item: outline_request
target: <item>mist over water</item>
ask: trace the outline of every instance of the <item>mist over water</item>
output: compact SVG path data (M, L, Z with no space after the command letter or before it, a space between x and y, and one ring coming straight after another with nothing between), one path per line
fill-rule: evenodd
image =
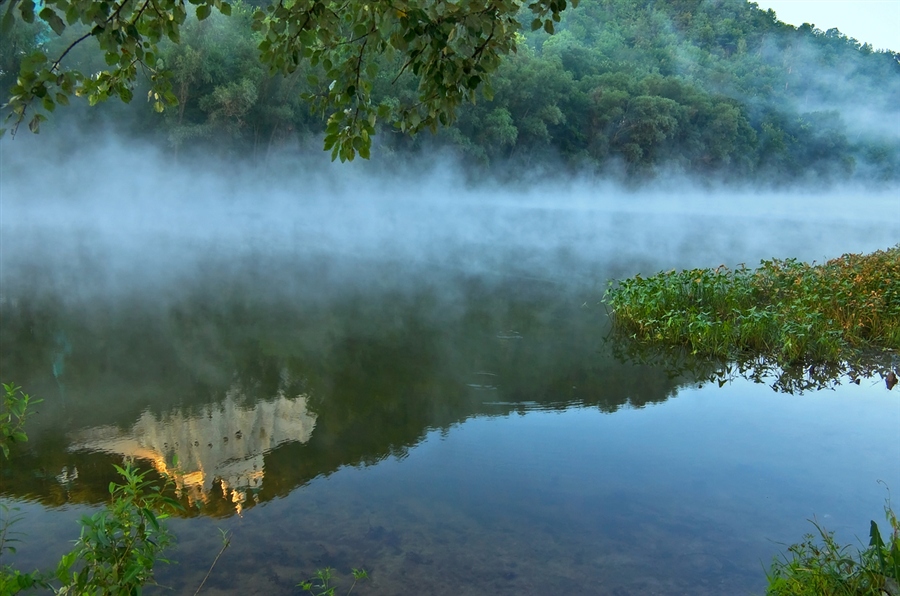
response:
M763 593L768 561L808 531L813 517L848 544L882 518L884 498L900 487L898 392L875 375L821 390L776 393L774 378L710 377L711 368L629 358L616 348L602 296L610 280L675 268L755 266L762 259L817 261L887 248L900 242L900 187L896 181L898 126L896 63L842 49L840 39L794 36L741 3L703 3L687 14L668 5L595 4L590 19L569 10L553 39L530 37L513 70L497 72L497 99L460 112L459 126L442 137L395 144L380 132L374 160L335 165L319 147L279 151L317 124L278 98L281 81L265 81L247 121L235 126L205 108L209 92L247 77L214 56L238 63L249 29L221 39L199 34L193 48L217 74L184 90L185 119L161 118L140 101L84 112L75 104L46 123L42 135L0 139L0 377L43 400L26 427L29 438L0 469L0 504L22 508L21 541L1 560L23 570L52 568L78 535L77 518L107 504L115 466L129 460L172 479L185 510L168 521L178 540L148 593L193 594L221 546L220 528L233 538L204 589L210 594L297 594L297 583L324 567L369 569L371 576L354 594L684 594L694 596ZM510 119L501 140L485 107ZM162 147L187 133L200 135L176 151ZM609 177L571 171L586 161ZM490 158L490 173L462 165ZM665 168L704 172L707 178L693 179ZM652 127L657 135L631 135L633 127ZM849 178L860 185L828 185L825 180ZM659 100L643 118L640 103Z
M682 178L661 179L642 189L624 189L597 179L564 177L539 180L531 184L467 183L452 161L432 162L419 158L401 167L368 163L332 164L321 154L287 155L260 167L212 160L178 160L151 148L114 139L87 142L77 152L54 154L32 138L2 144L2 280L6 295L25 284L39 283L73 296L154 288L164 295L202 271L223 274L249 266L259 277L277 277L290 285L293 269L316 267L324 284L371 283L373 275L385 283L414 286L434 274L497 274L530 276L570 284L605 284L604 275L650 274L664 268L748 264L772 257L822 261L847 252L866 252L893 245L899 239L895 229L900 193L896 188L874 191L854 188L758 193L751 189L705 188Z
M35 138L0 143L0 360L3 376L46 400L29 428L30 444L10 468L0 494L28 512L30 534L16 557L26 567L52 565L76 533L71 517L105 501L113 463L133 456L161 470L175 453L189 468L178 481L191 503L190 517L171 520L180 545L159 579L178 593L192 593L218 547L216 525L235 531L235 540L208 588L285 594L317 568L366 566L374 577L361 593L543 593L548 581L573 593L746 593L762 586L761 563L773 554L773 541L799 540L809 516L822 513L843 532L856 532L878 514L884 491L874 481L900 482L889 454L900 412L875 383L845 387L833 397L782 396L748 382L695 390L696 379L652 367L616 362L604 341L609 323L600 301L609 279L668 269L748 264L775 257L823 261L848 252L868 252L897 244L898 189L831 188L775 193L704 185L673 176L635 190L592 178L521 175L521 183L471 182L450 158L332 165L323 154L284 154L258 166L199 158L181 159L120 139L86 140L78 150L58 151Z

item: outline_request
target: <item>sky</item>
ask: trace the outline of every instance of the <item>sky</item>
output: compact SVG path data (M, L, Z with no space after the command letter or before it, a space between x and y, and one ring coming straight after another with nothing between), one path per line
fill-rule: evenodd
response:
M810 22L823 31L836 27L843 33L860 41L869 43L876 49L889 49L900 53L900 0L756 0L761 9L774 9L780 21L797 26Z

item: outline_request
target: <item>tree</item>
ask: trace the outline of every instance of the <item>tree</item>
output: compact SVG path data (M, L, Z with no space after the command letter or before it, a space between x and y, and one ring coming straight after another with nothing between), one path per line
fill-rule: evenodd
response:
M377 121L387 121L410 133L451 123L461 103L475 100L477 90L491 97L490 78L503 56L515 51L520 14L530 14L531 27L552 33L568 0L390 0L374 3L363 0L280 0L254 13L254 29L261 35L259 61L273 73L291 74L303 63L318 71L307 78L316 91L306 97L313 109L326 114L325 149L342 160L368 156ZM183 0L46 0L37 4L32 0L5 0L1 24L5 36L20 21L31 24L40 19L57 35L70 41L54 56L40 48L24 58L7 106L13 132L27 119L30 130L38 132L42 121L59 105L67 105L73 96L86 97L91 106L115 96L127 103L132 100L138 74L145 74L150 83L149 98L157 112L179 103L172 84L172 66L163 61L158 44L167 38L177 45L190 8L203 21L215 9L228 16L233 6L224 0ZM406 104L384 103L376 105L371 95L373 81L387 63L392 69L393 81L412 76L418 89L415 100ZM75 47L93 41L107 66L92 74L69 66L65 59Z

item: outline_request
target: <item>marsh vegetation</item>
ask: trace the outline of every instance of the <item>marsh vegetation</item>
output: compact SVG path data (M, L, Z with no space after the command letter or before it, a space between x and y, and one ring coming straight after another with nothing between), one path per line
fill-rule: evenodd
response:
M809 369L810 376L827 371L855 378L880 372L890 389L896 382L895 360L900 343L900 245L864 255L847 254L820 264L807 264L794 259L764 260L757 269L723 267L664 272L648 277L637 276L611 283L604 300L613 311L615 332L625 339L652 346L682 347L692 354L736 362L739 370L780 368L787 371Z
M878 524L873 520L870 525L868 545L861 549L851 544L841 544L836 538L834 533L824 528L819 522L811 521L816 532L805 535L802 541L791 545L774 562L769 570L767 595L772 596L894 596L900 593L900 524L888 501L884 511L887 524L887 542L883 537Z

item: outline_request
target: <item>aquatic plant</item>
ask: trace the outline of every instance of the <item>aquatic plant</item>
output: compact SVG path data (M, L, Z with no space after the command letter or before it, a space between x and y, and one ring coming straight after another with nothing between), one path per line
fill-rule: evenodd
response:
M807 533L802 542L788 546L787 553L775 559L767 575L768 581L767 595L773 596L900 596L900 523L888 503L885 508L886 516L890 529L889 539L886 543L875 520L870 523L870 540L867 548L861 550L838 544L832 532L826 531L818 522L812 521L819 537Z
M55 594L139 594L142 586L153 580L153 566L158 562L169 562L160 554L174 539L161 522L174 510L180 509L182 505L164 493L170 486L168 479L162 486L147 477L148 472L140 472L130 464L114 467L124 480L122 484L111 482L109 486L110 504L91 516L85 516L79 521L81 532L74 548L59 561L54 576L37 571L22 573L8 565L0 566L0 594L11 594L40 587L53 590ZM41 401L33 399L13 383L4 384L3 410L0 419L0 444L5 459L9 458L9 443L27 442L27 436L23 429L25 421L30 414L29 407ZM0 551L16 552L12 542L18 542L10 528L22 518L4 505L2 526L0 530Z
M175 538L161 522L172 512L182 508L178 502L164 493L171 483L167 480L161 485L147 478L149 471L140 472L130 464L114 467L124 480L123 484L109 483L111 500L108 506L90 516L85 516L80 520L81 532L73 550L61 558L55 576L63 585L57 594L140 594L141 587L153 581L153 568L158 562L168 563L160 554Z
M316 596L335 596L337 587L333 582L335 575L335 570L327 566L326 568L317 570L315 577L300 583L296 586ZM351 571L354 580L346 594L349 595L358 582L368 578L368 574L366 570L353 568Z
M3 384L4 395L0 407L0 450L5 458L9 459L10 444L26 442L27 436L23 429L26 420L30 414L29 407L40 402L22 391L20 387L13 383Z
M19 537L22 533L11 530L14 526L23 519L23 515L19 512L18 508L10 507L4 503L0 503L0 556L5 552L13 554L17 551L14 544L20 542ZM0 595L14 594L19 591L32 588L39 582L40 574L36 571L26 575L4 563L0 568Z
M691 353L730 359L762 354L781 365L851 361L867 350L900 350L900 244L892 248L866 255L848 254L819 265L803 263L795 259L763 260L755 271L743 265L735 269L724 267L664 272L645 278L638 275L629 279L611 282L603 301L613 309L616 333L638 341L686 347Z
M30 404L37 403L41 400L34 400L13 383L3 384L4 393L0 415L0 447L4 459L8 460L10 451L9 444L27 442L27 436L22 428L30 413L28 409ZM41 575L38 571L23 573L4 563L0 568L0 594L14 594L22 590L30 589L37 585L42 585ZM17 508L10 507L0 502L0 554L7 552L12 554L16 552L14 544L20 541L18 537L22 533L13 531L12 527L22 520Z
M212 573L221 556L231 543L231 532L218 528L221 535L222 545L206 574L194 594L196 596L200 592Z

